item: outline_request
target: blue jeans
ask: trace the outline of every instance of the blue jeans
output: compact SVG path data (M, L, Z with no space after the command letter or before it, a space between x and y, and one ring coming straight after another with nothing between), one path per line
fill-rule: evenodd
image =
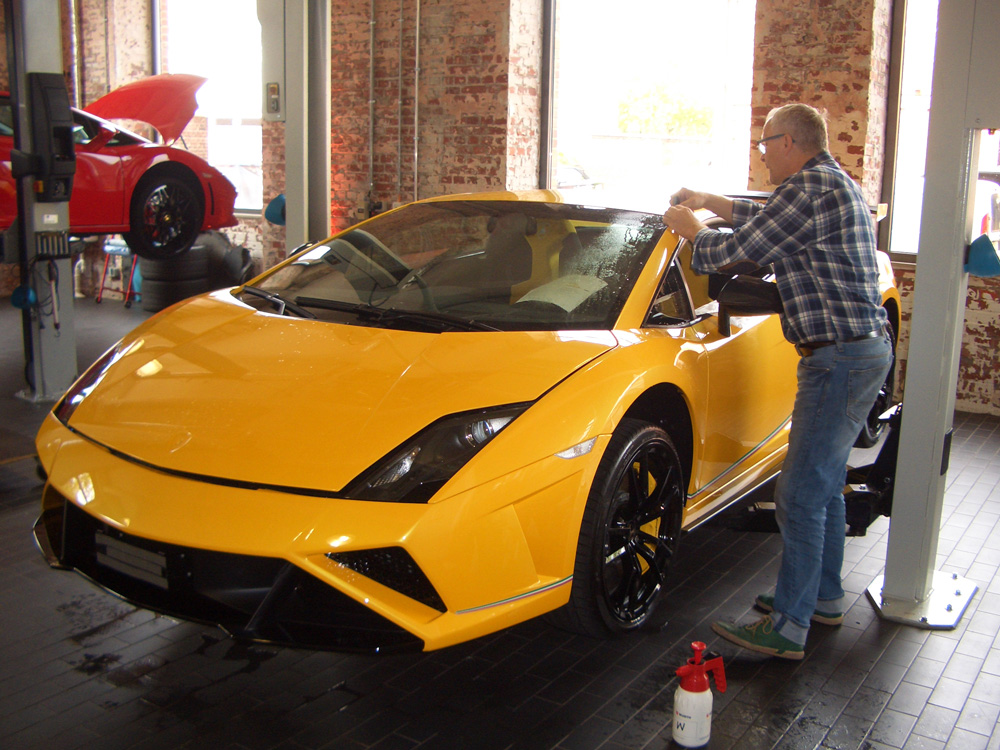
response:
M797 372L798 387L793 409L788 450L775 492L777 520L783 537L783 549L776 589L772 617L776 630L790 640L804 646L813 611L842 612L844 592L841 583L846 527L843 491L850 452L892 363L892 348L887 336L828 345L799 360Z

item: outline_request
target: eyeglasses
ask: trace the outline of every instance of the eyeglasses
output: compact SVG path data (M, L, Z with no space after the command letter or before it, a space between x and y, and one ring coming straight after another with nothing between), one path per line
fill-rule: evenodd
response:
M780 133L757 141L756 146L758 150L762 155L766 154L766 142L772 140L784 137L787 134L783 133Z

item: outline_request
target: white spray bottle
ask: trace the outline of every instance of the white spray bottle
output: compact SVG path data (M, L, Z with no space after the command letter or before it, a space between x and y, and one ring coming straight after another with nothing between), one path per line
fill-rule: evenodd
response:
M723 663L720 655L702 662L702 655L706 648L706 643L696 641L691 644L695 656L688 659L687 664L677 669L676 673L681 679L679 687L675 690L673 717L673 739L679 745L690 748L701 747L708 744L710 737L713 699L709 679L709 671L714 675L717 687L721 693L726 691L726 684Z

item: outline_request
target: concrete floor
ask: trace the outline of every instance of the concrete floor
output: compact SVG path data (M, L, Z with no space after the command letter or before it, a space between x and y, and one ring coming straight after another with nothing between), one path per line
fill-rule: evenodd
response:
M610 642L570 636L539 620L445 651L407 656L365 657L236 644L217 630L139 611L100 591L75 574L49 570L34 546L30 535L41 487L35 472L32 438L46 408L14 397L24 386L20 313L0 299L0 634L0 746L6 750L90 748L350 749L559 748L563 750L661 748L670 747L674 670L687 659L691 640L703 640L724 656L729 690L716 695L711 748L1000 748L1000 575L1000 419L958 413L937 567L973 580L981 587L956 630L930 632L879 620L863 593L884 565L889 522L880 518L865 537L848 539L844 578L853 604L841 628L814 626L802 662L767 659L728 645L709 630L713 619L749 617L754 595L773 587L781 542L775 534L739 529L732 515L704 526L684 538L682 561L672 575L666 604L674 614L662 631ZM149 314L108 299L101 305L78 299L76 325L81 367Z

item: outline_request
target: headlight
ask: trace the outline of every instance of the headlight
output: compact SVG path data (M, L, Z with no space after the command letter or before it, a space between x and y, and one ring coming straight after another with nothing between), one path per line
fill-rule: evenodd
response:
M53 409L53 413L63 424L67 424L73 413L86 396L98 385L109 368L124 355L133 349L135 345L122 349L117 345L110 349L95 362L80 378L76 380Z
M435 422L394 450L355 479L343 490L346 497L363 500L414 503L425 502L480 450L528 407L527 403L451 415Z

